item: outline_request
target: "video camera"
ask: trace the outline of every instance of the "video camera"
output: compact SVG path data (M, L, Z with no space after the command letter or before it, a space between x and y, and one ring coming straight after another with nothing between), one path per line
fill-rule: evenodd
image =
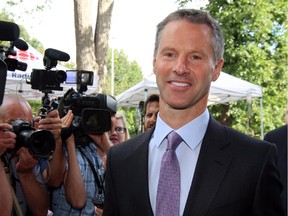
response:
M31 124L27 121L19 119L17 119L11 123L12 127L12 132L13 132L17 135L16 142L16 148L14 149L18 150L21 147L26 147L33 156L44 158L49 158L52 154L55 148L55 140L53 135L50 131L44 130L37 130L31 126Z
M66 72L62 70L50 70L57 66L58 61L63 61L67 62L70 58L69 54L52 48L47 48L44 53L43 62L45 69L33 69L30 79L25 81L29 84L31 84L31 88L41 91L45 93L46 92L50 93L54 90L62 91L64 89L60 85L65 82L67 84L77 84L77 89L82 92L87 91L87 85L93 85L94 74L92 71L76 70L67 70Z
M62 91L63 89L64 88L59 85L62 83L66 80L67 76L65 71L61 70L50 70L53 68L57 66L58 60L61 61L69 61L70 57L67 53L54 49L49 48L45 50L44 56L43 58L43 62L45 69L34 69L31 73L30 80L26 80L26 83L31 84L31 88L34 89L39 90L45 93L52 93L52 90L57 90Z
M19 61L15 58L12 57L17 55L15 49L14 51L14 46L21 50L27 50L28 48L28 44L24 41L20 39L19 38L20 33L20 29L18 25L17 24L12 22L0 21L0 106L2 103L5 90L7 71L8 70L12 71L19 70L25 71L27 68L27 64Z
M111 130L111 114L115 114L117 109L117 103L115 99L109 95L103 94L98 93L94 95L87 95L77 92L72 88L66 92L59 104L59 108L58 108L60 116L61 117L65 116L69 110L72 110L74 117L70 128L72 133L81 131L81 133L98 134Z

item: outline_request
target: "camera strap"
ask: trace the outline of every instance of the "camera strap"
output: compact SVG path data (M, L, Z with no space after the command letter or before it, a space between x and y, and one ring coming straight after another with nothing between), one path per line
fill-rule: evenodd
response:
M23 216L22 210L15 192L16 188L16 182L15 184L16 179L12 171L9 167L10 167L10 163L12 158L12 156L9 158L6 152L5 154L1 156L1 160L3 163L7 178L10 183L11 190L13 201L13 213L11 214L18 216Z
M100 168L97 157L96 159L96 163L98 171L98 174L97 171L95 169L93 162L91 160L85 153L81 148L80 146L79 148L78 148L81 153L87 160L90 166L96 182L99 192L99 194L105 193L104 188L104 179L102 179ZM105 179L105 175L104 173L104 177Z

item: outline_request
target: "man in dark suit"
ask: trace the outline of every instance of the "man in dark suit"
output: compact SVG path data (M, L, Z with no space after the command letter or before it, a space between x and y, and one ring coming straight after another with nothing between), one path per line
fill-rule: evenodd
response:
M282 199L285 210L286 216L287 214L287 141L288 143L287 134L287 129L288 131L287 124L285 125L280 127L273 130L269 132L265 135L264 140L268 141L269 142L274 143L277 145L279 157L278 161L278 165L280 173L280 178L282 183L284 187L284 189L282 192Z
M119 145L112 147L107 156L106 189L104 207L104 216L116 215L135 216L161 215L226 216L283 216L283 211L280 198L282 186L280 182L276 163L277 157L276 146L267 142L255 139L222 125L215 121L209 113L207 109L208 96L211 82L217 80L223 65L224 41L219 24L207 12L191 9L181 9L171 14L158 24L157 29L153 61L153 68L160 93L160 107L155 126L148 131ZM171 131L176 132L180 141L178 146L174 147L170 138ZM163 168L173 163L173 168L167 170L168 175L163 175ZM180 175L176 174L180 168Z

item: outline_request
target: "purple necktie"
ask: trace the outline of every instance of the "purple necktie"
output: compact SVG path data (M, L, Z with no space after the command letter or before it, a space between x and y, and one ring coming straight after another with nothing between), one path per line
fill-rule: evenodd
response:
M176 132L172 131L168 136L168 143L166 151L163 156L161 163L159 180L158 185L156 203L156 216L179 216L180 192L180 168L178 159L175 151L176 149L182 141L182 139Z

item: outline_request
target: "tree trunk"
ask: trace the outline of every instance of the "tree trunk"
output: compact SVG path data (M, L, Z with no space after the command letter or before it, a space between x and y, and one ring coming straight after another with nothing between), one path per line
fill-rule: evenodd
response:
M228 112L230 108L229 103L228 105L226 104L222 104L221 107L221 109L220 122L225 125L230 125L230 117L228 116Z
M93 36L93 29L92 22L93 24L92 11L92 0L74 0L74 19L75 25L76 47L76 62L78 70L84 70L93 71L95 76L97 76L97 72L99 67L96 60L94 43ZM93 86L97 86L97 83L94 83Z
M105 76L107 73L107 56L109 37L111 23L111 19L114 2L114 0L99 0L98 3L98 8L96 24L94 41L95 45L95 53L97 61L99 67L98 72L99 81L98 84L98 88L99 92L103 92L103 90L105 82Z

